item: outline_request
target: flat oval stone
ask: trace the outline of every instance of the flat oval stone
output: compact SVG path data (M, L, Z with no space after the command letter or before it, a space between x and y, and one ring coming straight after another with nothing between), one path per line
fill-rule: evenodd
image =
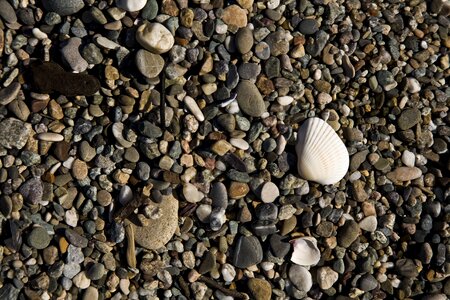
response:
M253 35L251 30L247 27L239 29L239 30L236 35L236 47L241 54L244 54L250 51L253 45Z
M64 140L64 136L60 134L56 133L49 132L45 132L37 135L36 137L38 140L52 142L59 142Z
M48 1L43 1L43 4L46 10L49 11L54 12L61 16L65 16L69 15L74 14L83 8L85 4L84 4L83 0L70 0L66 1L54 0L46 0Z
M390 180L396 182L413 180L418 178L422 175L422 171L419 168L415 167L399 167L394 170L394 171L390 172L386 175Z
M5 88L0 90L0 105L6 105L15 100L20 90L21 86L18 82L14 82L9 85L9 86Z
M164 59L160 55L152 53L143 49L142 49L137 52L135 60L136 65L138 69L145 77L152 78L156 77L160 74L164 67Z
M263 98L261 94L255 84L250 81L246 80L242 80L238 85L237 90L237 99L240 109L245 113L250 116L255 117L260 117L266 110Z

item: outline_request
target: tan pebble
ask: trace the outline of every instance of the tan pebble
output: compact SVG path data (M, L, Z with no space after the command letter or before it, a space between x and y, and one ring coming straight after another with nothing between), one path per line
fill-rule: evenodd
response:
M220 140L213 144L213 145L211 148L212 151L218 155L221 156L225 155L228 152L232 149L232 145L225 140Z
M247 14L246 10L243 9L237 5L231 5L227 7L223 10L223 12L222 19L225 24L235 26L239 28L242 28L246 26L248 21L247 18Z
M233 181L230 186L228 192L230 198L237 199L245 197L248 193L249 192L249 188L247 184L245 183L239 182L235 182Z
M37 139L42 141L55 142L59 142L64 140L64 136L60 134L56 133L48 132L44 132L46 133L41 133L36 136Z
M81 180L85 179L88 175L88 169L87 165L84 161L77 159L73 162L72 167L72 174L75 179Z

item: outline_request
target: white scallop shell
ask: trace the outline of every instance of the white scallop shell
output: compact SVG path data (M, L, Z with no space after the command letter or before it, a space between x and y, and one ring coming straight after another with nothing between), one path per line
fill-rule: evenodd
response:
M311 266L317 264L320 260L321 255L320 251L317 246L317 240L312 237L302 237L291 241L293 248L293 253L291 259L291 261L298 265L307 266Z
M338 183L345 175L349 166L349 154L343 142L335 132L331 126L321 119L317 118L310 118L305 121L299 129L297 139L296 149L298 160L298 170L301 177L305 179L317 182L324 185Z

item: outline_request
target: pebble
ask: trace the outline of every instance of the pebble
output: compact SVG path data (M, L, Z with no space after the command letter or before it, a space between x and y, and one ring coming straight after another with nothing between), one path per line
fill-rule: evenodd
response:
M254 298L254 299L259 300L270 300L272 296L272 289L271 284L267 281L263 279L257 278L250 278L247 284L250 291Z
M260 241L254 236L241 236L237 241L235 247L233 258L233 264L234 266L242 269L247 268L253 265L255 265L261 262L263 257L263 252Z
M193 98L189 96L185 96L183 99L184 102L189 111L192 113L199 122L203 122L205 119L205 118L197 103Z
M339 228L338 229L337 236L337 240L338 244L342 247L347 248L358 238L359 234L359 225L353 220L347 220L344 225Z
M419 168L415 167L399 167L394 170L394 171L390 172L385 176L392 181L397 182L408 181L416 179L422 176L422 172Z
M248 21L247 18L247 14L246 10L243 9L237 5L233 4L228 6L223 10L222 19L225 24L237 27L238 28L242 28L246 26Z
M16 82L13 82L7 87L0 90L0 105L7 105L17 98L18 95L21 87L20 83ZM4 3L7 0L3 0ZM0 10L1 12L1 7Z
M17 21L17 17L13 7L5 0L0 0L0 17L4 19L7 23L12 24L16 23Z
M99 263L94 263L88 270L86 273L86 277L91 280L98 280L102 278L106 273L105 267L103 264Z
M282 96L277 98L277 102L281 105L286 106L291 104L294 100L294 98L290 96Z
M70 67L74 71L79 73L83 72L87 69L88 65L87 61L82 57L79 51L82 42L81 38L73 37L65 41L63 46L61 50L62 56L64 60Z
M307 292L311 289L313 284L312 277L310 273L305 267L293 264L292 264L290 268L288 273L289 279L295 287L301 291Z
M169 30L164 26L158 23L145 23L138 27L136 34L136 39L139 44L147 50L155 54L161 54L169 51L173 47L174 43L174 38Z
M164 68L164 59L160 55L152 53L141 48L136 54L135 62L137 67L141 74L149 78L154 78L158 76Z
M42 141L53 142L60 142L64 140L64 136L60 134L56 133L49 132L45 132L37 135L36 136L37 139Z
M311 35L315 33L319 30L319 26L317 21L314 19L303 19L305 20L301 21L298 27L298 30L303 34L307 35Z
M40 227L36 227L28 234L27 239L27 243L32 247L39 250L45 249L49 245L51 241L51 237L50 236L44 228Z
M370 232L374 232L377 228L378 223L377 220L376 216L367 216L359 222L359 227L363 230Z
M250 116L255 117L261 117L264 112L266 111L263 99L257 87L251 82L247 80L242 80L239 84L237 88L237 99L240 109L245 113Z
M247 27L239 29L236 35L236 46L238 50L241 54L245 54L249 52L252 49L254 41L253 38L253 34L251 30Z
M54 12L61 16L66 16L74 14L81 10L84 6L85 5L83 1L81 0L70 0L63 3L61 1L55 0L49 0L44 2L43 3L45 9L49 11Z
M183 187L183 194L186 200L187 201L191 203L196 203L201 201L204 197L203 193L200 192L194 185L190 183L186 183Z
M133 226L135 234L135 240L138 245L150 250L155 250L164 246L172 237L178 225L178 200L171 196L165 196L161 203L156 204L157 209L158 207L160 217L156 219L148 219L148 223L147 226L139 226L133 223Z
M337 281L339 277L339 274L335 271L329 267L319 267L317 271L317 282L319 285L321 289L326 290L330 289Z
M99 294L98 289L92 286L90 286L84 291L83 295L82 300L95 300L99 299Z
M412 109L407 109L402 112L398 120L398 125L401 130L406 130L411 128L417 124L421 121L421 115L420 111L416 108L410 108Z
M262 186L261 191L261 200L265 203L269 203L273 202L279 197L280 193L278 188L277 185L272 182L267 182Z
M133 12L139 11L142 9L143 9L147 2L146 0L116 0L116 6L126 11Z
M40 178L31 178L21 185L19 189L20 194L31 204L34 205L38 204L42 200L44 192L44 190L42 182Z
M28 139L31 132L31 125L29 124L14 118L6 118L0 122L0 145L8 149L16 148L17 149L22 149L26 144Z
M83 160L75 159L72 165L72 174L74 178L78 180L82 180L86 178L88 175L88 167L86 163L87 162L81 161Z

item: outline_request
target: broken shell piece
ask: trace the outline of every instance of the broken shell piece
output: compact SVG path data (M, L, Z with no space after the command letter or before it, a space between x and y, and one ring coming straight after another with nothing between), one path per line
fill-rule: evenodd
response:
M319 261L321 256L318 248L316 239L312 237L301 237L290 242L293 244L293 253L291 259L291 261L299 265L306 266L311 266L317 264Z
M298 169L299 173L302 178L320 183L325 185L338 183L345 175L349 166L349 155L345 145L330 125L321 119L317 118L310 118L303 123L298 132L296 149L298 160Z

